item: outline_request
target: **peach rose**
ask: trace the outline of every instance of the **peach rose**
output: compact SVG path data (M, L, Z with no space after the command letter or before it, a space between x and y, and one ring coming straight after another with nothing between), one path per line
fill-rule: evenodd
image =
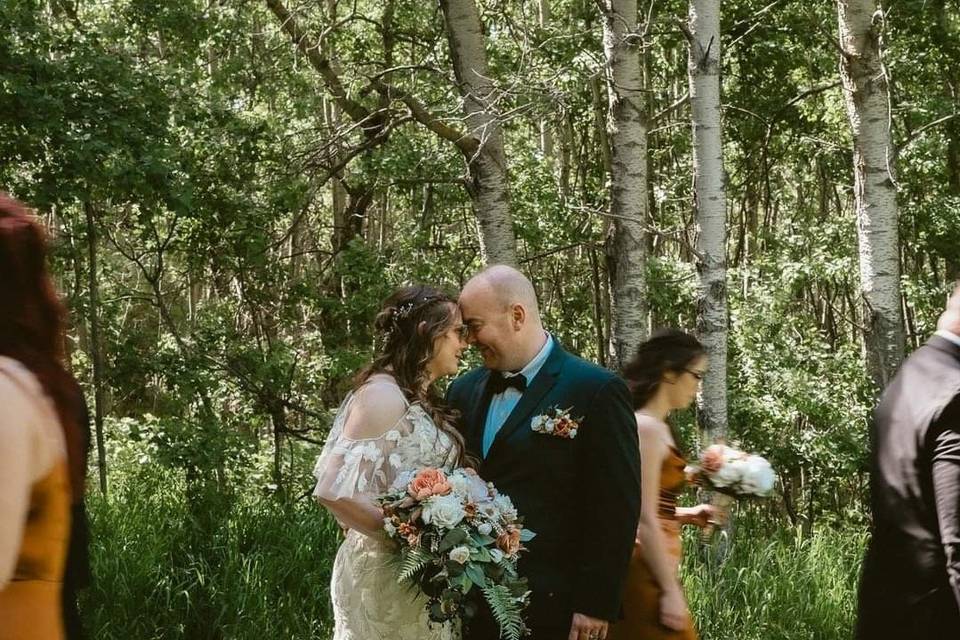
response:
M496 544L499 549L508 555L515 555L521 549L520 530L513 527L506 527L508 528L497 537Z
M701 467L705 473L710 474L716 473L723 465L724 457L724 450L722 445L711 445L701 454Z
M451 487L447 480L445 475L441 470L432 468L426 468L419 471L408 486L408 494L421 501L432 496L446 495L451 491Z

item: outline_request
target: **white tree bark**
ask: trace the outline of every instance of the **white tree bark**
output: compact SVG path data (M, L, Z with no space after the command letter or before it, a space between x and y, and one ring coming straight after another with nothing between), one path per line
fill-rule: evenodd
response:
M727 340L728 322L726 276L726 205L722 139L720 84L721 41L720 34L720 0L691 0L686 34L689 46L688 62L689 90L693 125L694 208L699 229L696 260L699 277L697 304L697 330L709 357L709 367L704 378L699 403L701 425L711 440L725 435L727 426Z
M631 358L640 342L648 336L648 314L645 277L646 257L647 184L647 134L643 106L641 65L637 27L637 0L598 0L603 16L603 33L609 106L608 121L609 142L611 147L611 184L610 217L612 221L606 241L606 248L611 297L610 366L619 369Z
M840 70L846 107L853 137L854 195L859 245L860 275L863 304L865 354L868 371L878 388L885 386L901 363L904 355L904 335L901 305L898 224L898 212L892 164L894 156L890 138L889 87L881 57L880 34L883 18L876 0L837 0L841 49Z
M486 263L517 265L516 242L510 210L509 185L502 130L495 110L496 89L490 78L479 12L474 0L441 0L440 4L443 12L451 56L462 99L468 134L479 141L479 149L468 161L471 180L469 191L478 224L482 255Z

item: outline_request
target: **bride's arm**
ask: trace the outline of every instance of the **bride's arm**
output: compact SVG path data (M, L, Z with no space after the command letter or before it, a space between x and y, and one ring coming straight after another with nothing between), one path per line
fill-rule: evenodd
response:
M394 445L386 436L402 420L407 410L406 403L395 386L371 383L360 392L352 404L339 441L347 451L331 455L320 474L314 495L336 518L343 525L372 537L384 537L383 511L376 502L376 496L367 490L372 480L372 469L378 464L383 468L389 468L388 457Z
M370 537L385 538L384 523L384 515L382 509L374 503L372 499L361 497L330 500L318 496L317 500L333 514L337 521L349 529L354 529Z

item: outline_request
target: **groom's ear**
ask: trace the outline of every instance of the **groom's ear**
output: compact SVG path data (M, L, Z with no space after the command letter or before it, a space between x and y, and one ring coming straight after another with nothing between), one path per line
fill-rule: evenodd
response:
M515 304L511 306L510 314L511 312L511 322L514 330L519 331L525 323L526 317L526 311L522 305L518 304Z

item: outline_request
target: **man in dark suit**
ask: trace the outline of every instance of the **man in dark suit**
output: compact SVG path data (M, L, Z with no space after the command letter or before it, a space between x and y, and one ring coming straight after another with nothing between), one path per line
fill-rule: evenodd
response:
M533 285L512 267L494 266L471 279L459 297L464 324L470 329L470 342L480 350L485 366L454 380L447 393L450 404L461 413L461 427L469 451L480 460L479 474L512 499L525 524L536 536L521 555L519 570L528 580L532 596L526 619L534 640L603 640L609 622L619 619L623 586L634 541L640 506L640 466L636 425L626 384L609 371L568 354L542 326ZM575 437L542 432L538 418L556 410L566 411L578 424ZM468 640L495 640L499 632L490 615L481 613L465 634Z
M872 430L872 463L871 476L873 533L864 562L860 586L857 634L858 640L899 640L960 638L960 439L960 288L956 289L940 319L936 335L907 359L880 399Z

